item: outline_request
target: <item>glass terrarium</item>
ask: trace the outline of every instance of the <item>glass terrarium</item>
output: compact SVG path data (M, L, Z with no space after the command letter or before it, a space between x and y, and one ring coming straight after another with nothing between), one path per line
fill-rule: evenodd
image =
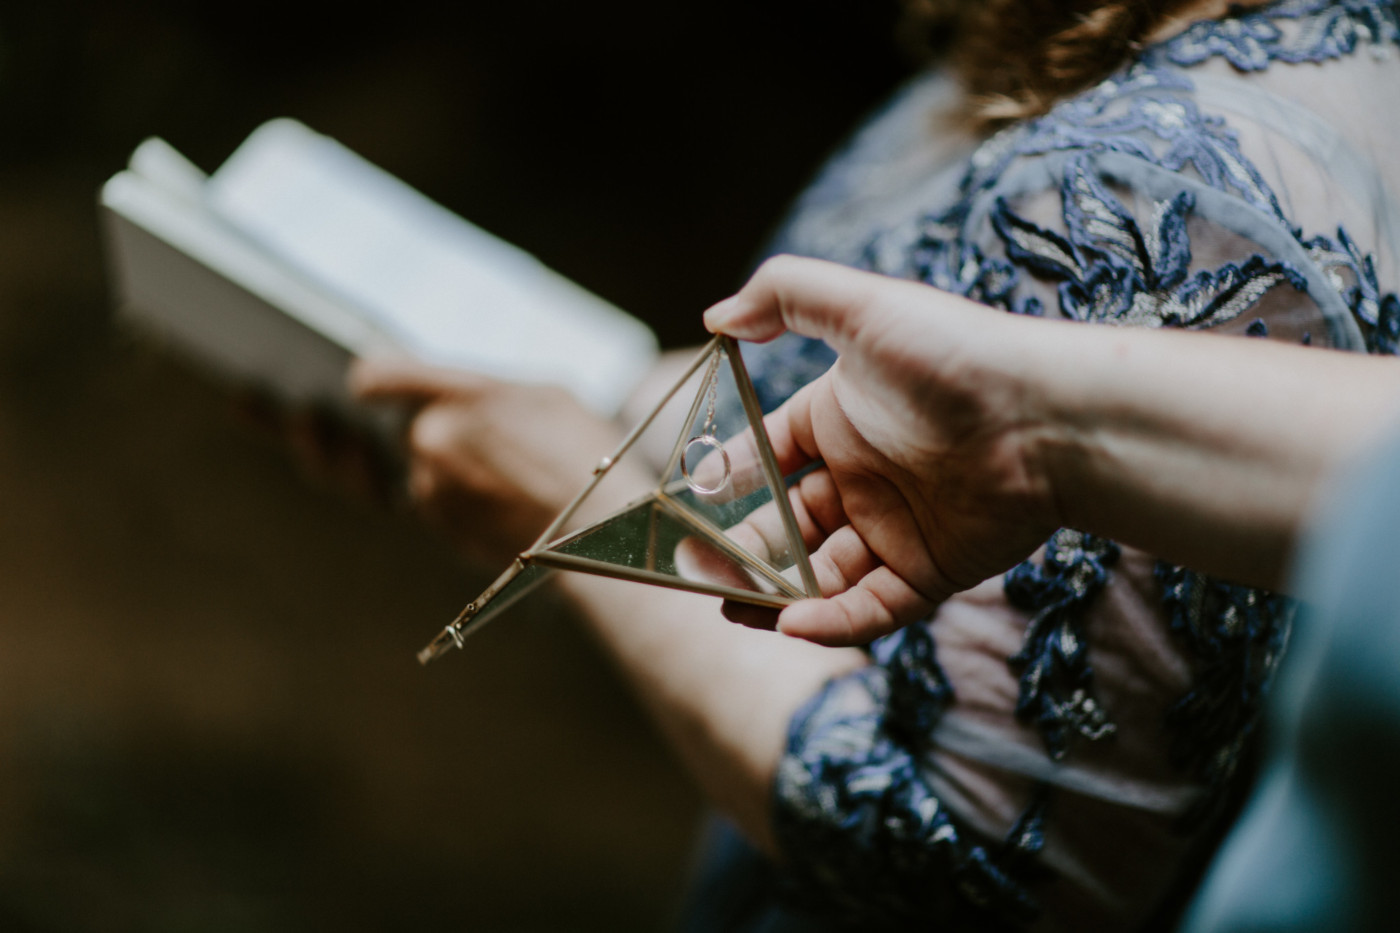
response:
M787 492L800 474L782 475L763 425L763 413L734 339L717 335L658 404L595 469L587 485L537 539L476 599L418 655L424 664L449 651L556 571L582 572L716 596L775 609L800 599L820 595Z

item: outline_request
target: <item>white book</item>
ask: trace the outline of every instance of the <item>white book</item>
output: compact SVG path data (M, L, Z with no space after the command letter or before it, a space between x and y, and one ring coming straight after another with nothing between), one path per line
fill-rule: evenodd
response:
M539 260L462 219L336 142L292 120L278 119L259 127L218 170L208 177L161 139L148 139L135 150L128 167L105 183L100 198L110 274L121 315L231 380L268 389L293 403L327 403L351 411L344 387L345 366L353 356L387 352L407 353L430 363L466 368L508 380L563 385L599 414L614 415L656 359L657 341L648 326L544 266Z

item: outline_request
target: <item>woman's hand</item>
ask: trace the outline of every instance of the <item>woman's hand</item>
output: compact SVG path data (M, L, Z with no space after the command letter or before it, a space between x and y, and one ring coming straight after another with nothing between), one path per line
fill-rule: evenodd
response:
M842 355L830 372L806 387L765 420L782 471L787 474L819 458L826 466L796 487L794 499L801 523L819 547L813 555L814 569L827 600L801 602L780 614L781 631L830 645L861 644L919 618L948 597L1005 570L1029 555L1057 527L1058 517L1030 441L1033 403L1008 382L988 379L981 351L995 349L1001 319L984 307L925 286L862 273L819 261L780 257L765 264L737 295L711 308L704 318L710 330L761 342L787 330L824 339Z
M842 354L833 368L765 420L784 472L821 458L826 467L803 479L792 496L823 592L833 599L799 601L779 616L780 630L831 645L861 643L916 619L953 593L1007 570L1061 525L1093 532L1216 576L1254 586L1277 589L1284 581L1294 541L1323 479L1364 450L1397 420L1400 368L1392 359L1186 331L1096 327L1001 314L938 290L810 260L781 257L765 265L740 293L707 311L706 326L737 337L765 341L786 329L825 340Z
M440 525L471 559L491 565L506 563L530 546L551 521L586 484L596 463L614 449L621 435L615 426L591 413L563 388L508 383L465 371L430 366L410 359L384 358L357 361L349 375L351 391L359 400L401 404L409 409L407 485L411 499L427 518Z

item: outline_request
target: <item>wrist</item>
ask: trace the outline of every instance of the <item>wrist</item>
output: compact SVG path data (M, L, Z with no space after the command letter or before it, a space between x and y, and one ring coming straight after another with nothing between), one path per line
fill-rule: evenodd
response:
M1066 527L1087 530L1090 509L1086 506L1091 494L1085 480L1096 461L1090 432L1064 420L1062 416L1048 409L1042 409L1032 424L1024 428L1022 444L1028 472L1036 489L1035 504L1036 511L1051 528Z
M978 381L996 390L982 394L990 405L989 414L1001 420L1004 447L1015 466L1025 510L1031 521L1048 533L1060 527L1076 527L1083 496L1082 479L1085 466L1091 459L1089 434L1082 426L1077 398L1084 393L1076 383L1086 375L1075 367L1068 352L1074 346L1063 339L1076 337L1082 328L1066 333L1071 324L1008 316L998 319L998 327L987 329L980 354L982 370Z

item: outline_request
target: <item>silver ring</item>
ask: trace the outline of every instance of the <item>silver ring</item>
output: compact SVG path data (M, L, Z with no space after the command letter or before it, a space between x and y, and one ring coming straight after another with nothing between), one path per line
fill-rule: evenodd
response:
M710 495L720 492L728 485L731 475L731 464L729 456L722 443L712 434L702 434L692 437L687 443L681 456L681 467L682 473L690 489L699 495ZM711 487L703 486L691 476L687 460L691 450L697 444L716 450L722 459L723 469L722 475L717 484Z

